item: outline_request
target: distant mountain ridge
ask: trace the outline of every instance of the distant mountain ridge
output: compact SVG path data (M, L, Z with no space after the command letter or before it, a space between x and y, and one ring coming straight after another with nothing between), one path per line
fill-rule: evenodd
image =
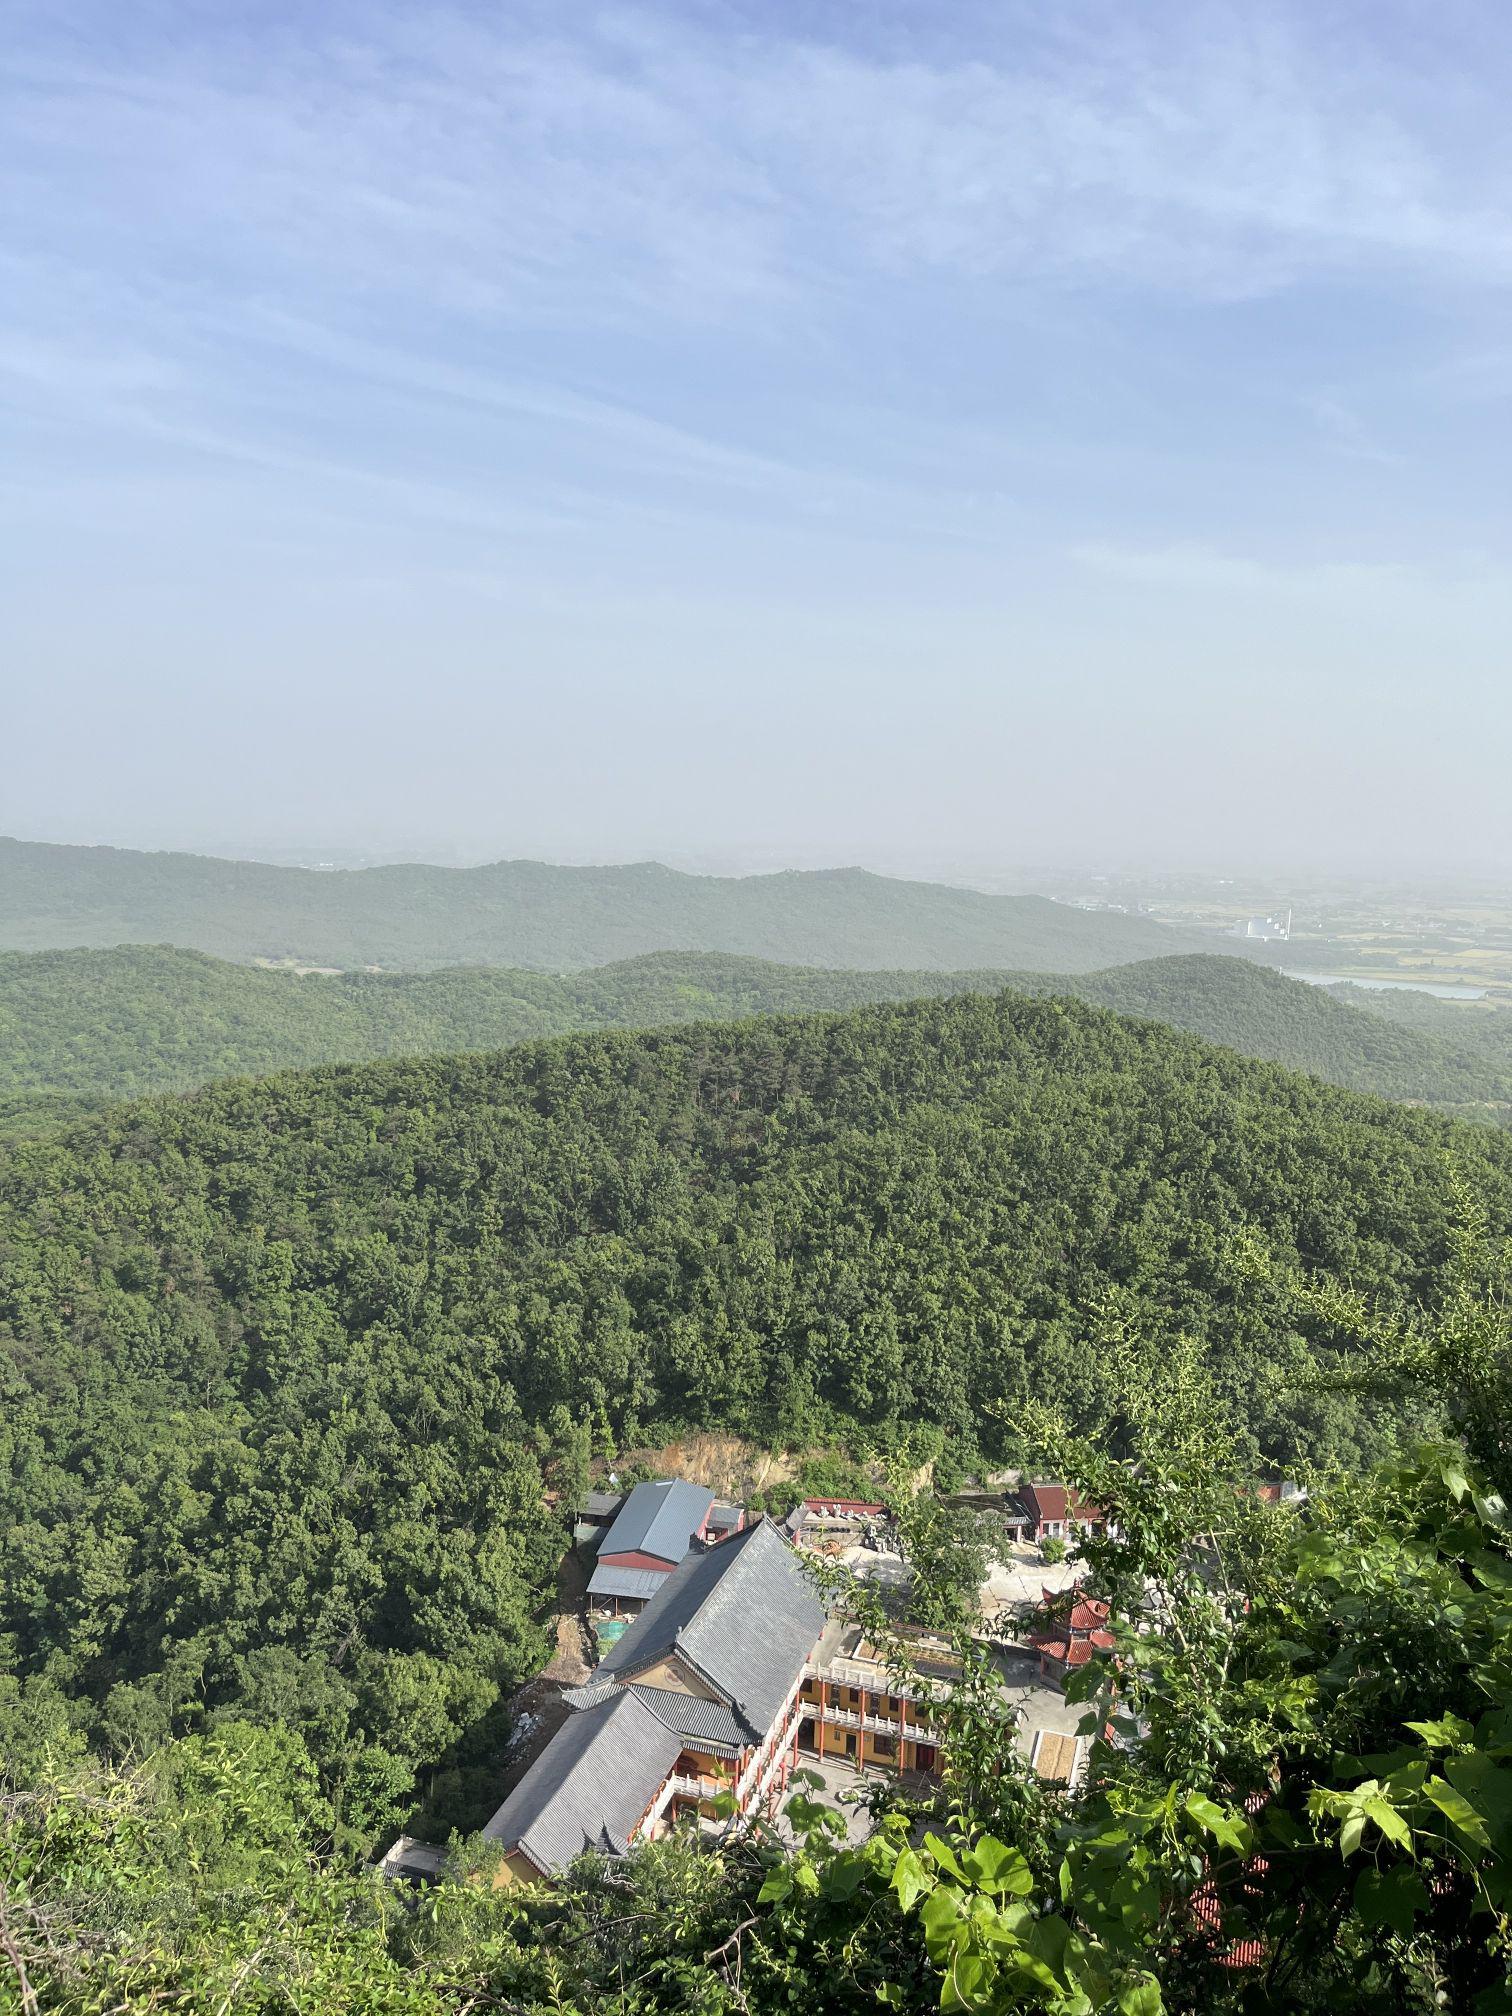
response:
M1081 972L1162 954L1213 949L1207 937L1117 912L1086 912L1039 897L990 895L953 886L898 880L853 868L730 878L688 875L654 863L586 868L514 860L465 870L415 864L322 872L182 854L51 845L0 838L0 946L19 950L171 943L234 961L288 960L317 966L422 970L463 963L562 973L662 951L718 952L826 968Z
M1512 1037L1512 1016L1478 1016L1463 1040L1398 1025L1257 964L1212 954L1181 955L1084 974L823 970L710 953L660 953L564 976L498 968L455 968L420 974L301 975L241 966L173 947L126 947L0 954L0 1127L20 1132L113 1100L188 1089L217 1078L430 1053L500 1049L530 1039L582 1030L735 1020L767 1012L842 1010L891 1000L1003 992L1073 996L1121 1014L1153 1020L1355 1090L1424 1103L1469 1106L1512 1102L1512 1052L1470 1042L1484 1024L1505 1023Z

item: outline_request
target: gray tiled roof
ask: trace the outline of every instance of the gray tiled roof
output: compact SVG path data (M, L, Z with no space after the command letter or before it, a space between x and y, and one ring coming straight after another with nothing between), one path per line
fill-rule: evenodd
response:
M600 1664L597 1675L631 1680L638 1669L677 1651L730 1702L752 1733L764 1736L826 1622L825 1610L789 1546L764 1518L708 1551L693 1554L663 1580L663 1586Z
M619 1684L613 1680L601 1681L591 1678L588 1682L574 1688L563 1688L561 1698L572 1709L583 1709L595 1706L605 1700L612 1698L619 1690Z
M570 1716L482 1831L511 1850L518 1845L542 1871L555 1872L587 1849L619 1855L677 1759L683 1743L630 1689L619 1689L603 1704Z
M750 1742L749 1734L737 1713L724 1703L687 1695L675 1690L636 1685L632 1683L629 1690L666 1726L691 1744L736 1754Z
M620 1598L650 1598L660 1590L667 1578L666 1572L653 1569L622 1568L609 1565L596 1566L588 1584L588 1593L593 1596L608 1596Z
M682 1561L713 1505L713 1493L684 1479L636 1484L610 1528L600 1549L601 1554L646 1552L675 1563Z
M483 1831L509 1848L520 1847L539 1868L552 1873L589 1847L620 1854L686 1744L732 1756L767 1733L825 1625L825 1611L792 1551L769 1521L761 1520L741 1534L693 1555L659 1581L661 1586L584 1687L567 1691L572 1713ZM709 1700L635 1682L635 1674L675 1651L725 1700Z
M634 1685L628 1690L668 1728L694 1745L711 1746L734 1754L749 1743L749 1735L735 1711L724 1703L688 1695L673 1689ZM613 1678L599 1682L595 1677L583 1686L563 1690L562 1699L573 1711L587 1711L617 1697L625 1689Z

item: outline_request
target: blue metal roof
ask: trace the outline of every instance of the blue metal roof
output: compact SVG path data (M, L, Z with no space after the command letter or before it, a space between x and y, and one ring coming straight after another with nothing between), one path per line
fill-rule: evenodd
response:
M652 1569L624 1568L606 1565L596 1568L588 1584L589 1596L649 1599L657 1593L667 1578L664 1572Z
M685 1480L664 1480L636 1485L604 1537L599 1550L601 1556L638 1551L652 1554L674 1565L681 1562L690 1550L692 1538L707 1518L713 1504L713 1492Z

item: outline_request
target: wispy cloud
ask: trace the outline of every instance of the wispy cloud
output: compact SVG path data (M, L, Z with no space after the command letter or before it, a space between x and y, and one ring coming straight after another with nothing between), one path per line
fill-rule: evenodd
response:
M753 488L819 481L823 472L677 426L612 399L590 397L572 389L455 364L442 357L367 340L277 311L264 311L240 320L234 332L242 341L262 341L272 349L420 397L529 420L617 440L634 459L681 473L695 472Z
M1073 49L1028 37L1000 60L888 66L833 52L791 51L775 75L758 76L745 93L759 129L786 133L801 183L821 189L841 221L876 258L902 265L1114 282L1200 292L1257 291L1306 276L1402 265L1505 283L1512 275L1507 148L1468 178L1455 138L1434 122L1424 126L1403 77L1336 68L1281 11L1230 13L1201 9L1100 11L1107 36L1082 36ZM1481 107L1481 143L1496 133L1489 93Z
M1396 264L1502 283L1512 277L1512 161L1493 75L1456 126L1434 116L1405 50L1339 64L1307 10L1088 6L1062 11L996 9L981 33L921 54L820 42L772 8L749 34L713 33L689 13L647 11L558 17L547 31L517 13L322 9L311 28L227 34L213 14L113 16L114 60L78 64L61 34L13 54L8 148L22 175L16 227L40 198L32 241L104 256L117 233L164 269L191 259L207 283L401 299L506 325L785 316L868 270L1104 280L1203 291L1277 286L1302 275Z
M1308 284L1424 279L1494 294L1512 281L1512 148L1494 61L1477 77L1462 59L1427 91L1420 41L1331 49L1326 10L1230 8L1212 0L1129 9L1094 0L1052 11L1024 4L942 10L919 33L821 38L804 10L611 9L327 7L274 24L215 9L112 10L86 1L33 15L0 65L10 355L25 358L39 394L76 384L85 399L131 375L144 395L182 403L181 424L271 431L309 369L597 439L603 462L774 498L878 484L892 427L822 445L785 401L812 377L814 402L897 408L899 434L919 430L924 401L884 390L894 323L911 326L902 382L954 348L953 318L968 312L982 333L1059 293L1092 328L1116 301L1218 302ZM1385 453L1333 385L1299 393L1337 448L1377 460ZM86 357L80 326L108 332L117 361ZM921 508L930 485L904 480L888 503ZM963 488L991 485L990 456L979 448ZM947 434L980 415L934 401ZM749 414L729 394L732 373L748 388Z
M1377 587L1402 579L1401 570L1389 566L1321 564L1290 564L1227 551L1197 542L1142 546L1089 542L1069 548L1069 558L1091 572L1115 580L1159 589L1264 595L1331 592L1342 585Z
M1304 399L1304 405L1317 421L1322 436L1338 453L1384 468L1400 467L1407 458L1399 452L1384 445L1357 411L1336 397L1319 394Z
M1163 591L1214 595L1236 602L1268 599L1344 611L1352 607L1412 604L1444 611L1453 602L1496 603L1504 607L1512 600L1512 570L1477 555L1462 554L1415 562L1329 559L1312 561L1239 553L1197 541L1144 545L1089 542L1070 547L1067 556L1077 566L1106 579Z

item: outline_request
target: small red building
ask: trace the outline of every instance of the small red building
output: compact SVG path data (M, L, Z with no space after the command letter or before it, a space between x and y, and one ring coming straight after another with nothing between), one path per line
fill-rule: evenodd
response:
M635 1616L658 1590L692 1550L715 1542L744 1527L744 1514L738 1507L716 1507L711 1491L683 1479L641 1483L631 1491L601 1541L587 1591L592 1602L618 1616Z
M1106 1627L1109 1607L1105 1600L1071 1593L1057 1597L1046 1591L1040 1620L1029 1633L1029 1644L1039 1655L1041 1676L1063 1682L1067 1673L1088 1663L1095 1652L1113 1649L1116 1641Z
M1106 1515L1102 1510L1079 1499L1073 1499L1065 1486L1057 1484L1035 1484L1026 1482L1020 1486L1018 1495L1028 1515L1028 1537L1040 1545L1047 1537L1069 1541L1084 1533L1102 1533L1106 1528Z

